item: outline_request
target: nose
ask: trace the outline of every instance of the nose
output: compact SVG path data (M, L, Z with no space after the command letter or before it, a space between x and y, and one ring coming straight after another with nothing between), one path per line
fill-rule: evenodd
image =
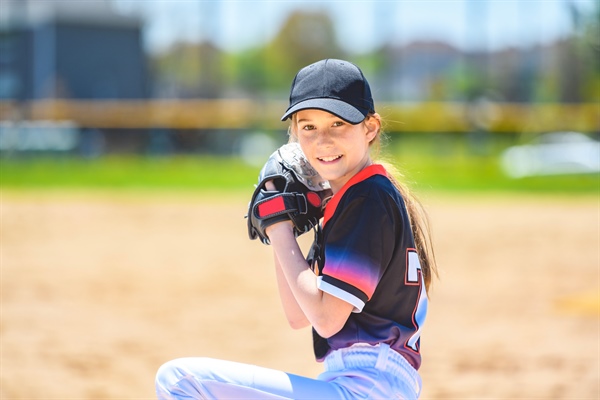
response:
M317 144L321 146L324 146L333 144L333 138L331 133L329 129L325 129L320 132L319 132Z

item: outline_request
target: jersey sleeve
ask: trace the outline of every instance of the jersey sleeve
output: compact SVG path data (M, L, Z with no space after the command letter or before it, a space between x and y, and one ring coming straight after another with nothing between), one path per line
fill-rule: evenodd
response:
M340 214L333 223L326 237L323 268L318 279L318 285L319 289L348 302L354 306L354 312L361 312L366 303L372 296L392 256L396 240L394 215L379 196L360 195L354 197L343 205L339 210Z

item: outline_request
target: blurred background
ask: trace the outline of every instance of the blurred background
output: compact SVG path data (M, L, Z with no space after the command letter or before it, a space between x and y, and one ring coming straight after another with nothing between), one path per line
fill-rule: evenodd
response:
M314 377L322 370L313 357L309 330L291 331L281 310L273 275L271 248L247 239L245 212L261 166L272 151L287 140L287 123L279 120L287 106L291 82L299 68L324 58L342 58L357 63L367 76L387 134L381 156L395 165L430 213L440 275L433 288L423 340L423 399L599 398L600 240L600 0L266 1L134 0L0 0L0 399L89 398L154 398L153 380L159 365L173 358L198 355L251 363ZM310 246L311 235L304 235L303 246Z
M0 6L0 148L3 185L164 185L193 187L209 185L178 164L180 175L168 182L135 175L141 165L184 163L195 170L202 154L204 162L235 162L239 171L249 166L253 171L272 150L286 140L286 124L278 121L287 104L291 81L299 68L323 58L343 58L359 64L371 82L378 111L384 118L389 139L386 153L409 174L420 171L415 180L427 187L458 189L548 189L583 190L596 189L600 154L597 141L600 129L600 3L596 0L503 1L474 0L429 2L407 1L310 2L270 1L3 0ZM128 172L112 179L101 172L111 167ZM75 167L65 177L65 163ZM241 172L239 186L248 177Z

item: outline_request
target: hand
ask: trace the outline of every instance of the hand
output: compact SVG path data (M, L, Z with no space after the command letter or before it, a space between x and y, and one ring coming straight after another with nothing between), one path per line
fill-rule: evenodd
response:
M297 143L289 143L282 146L271 155L259 173L258 181L248 206L247 219L248 235L251 240L259 238L263 244L269 245L270 241L265 228L283 221L290 220L292 224L294 237L298 237L316 227L323 216L324 205L331 197L332 193L328 182L322 179L306 159ZM287 229L288 225L282 224Z

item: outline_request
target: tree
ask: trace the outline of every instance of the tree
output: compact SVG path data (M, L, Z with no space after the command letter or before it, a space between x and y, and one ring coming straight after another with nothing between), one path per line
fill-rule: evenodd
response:
M297 11L291 14L276 37L266 46L265 59L266 80L267 90L272 91L288 90L292 79L300 68L324 58L344 58L343 52L336 41L333 23L327 15L322 13Z

